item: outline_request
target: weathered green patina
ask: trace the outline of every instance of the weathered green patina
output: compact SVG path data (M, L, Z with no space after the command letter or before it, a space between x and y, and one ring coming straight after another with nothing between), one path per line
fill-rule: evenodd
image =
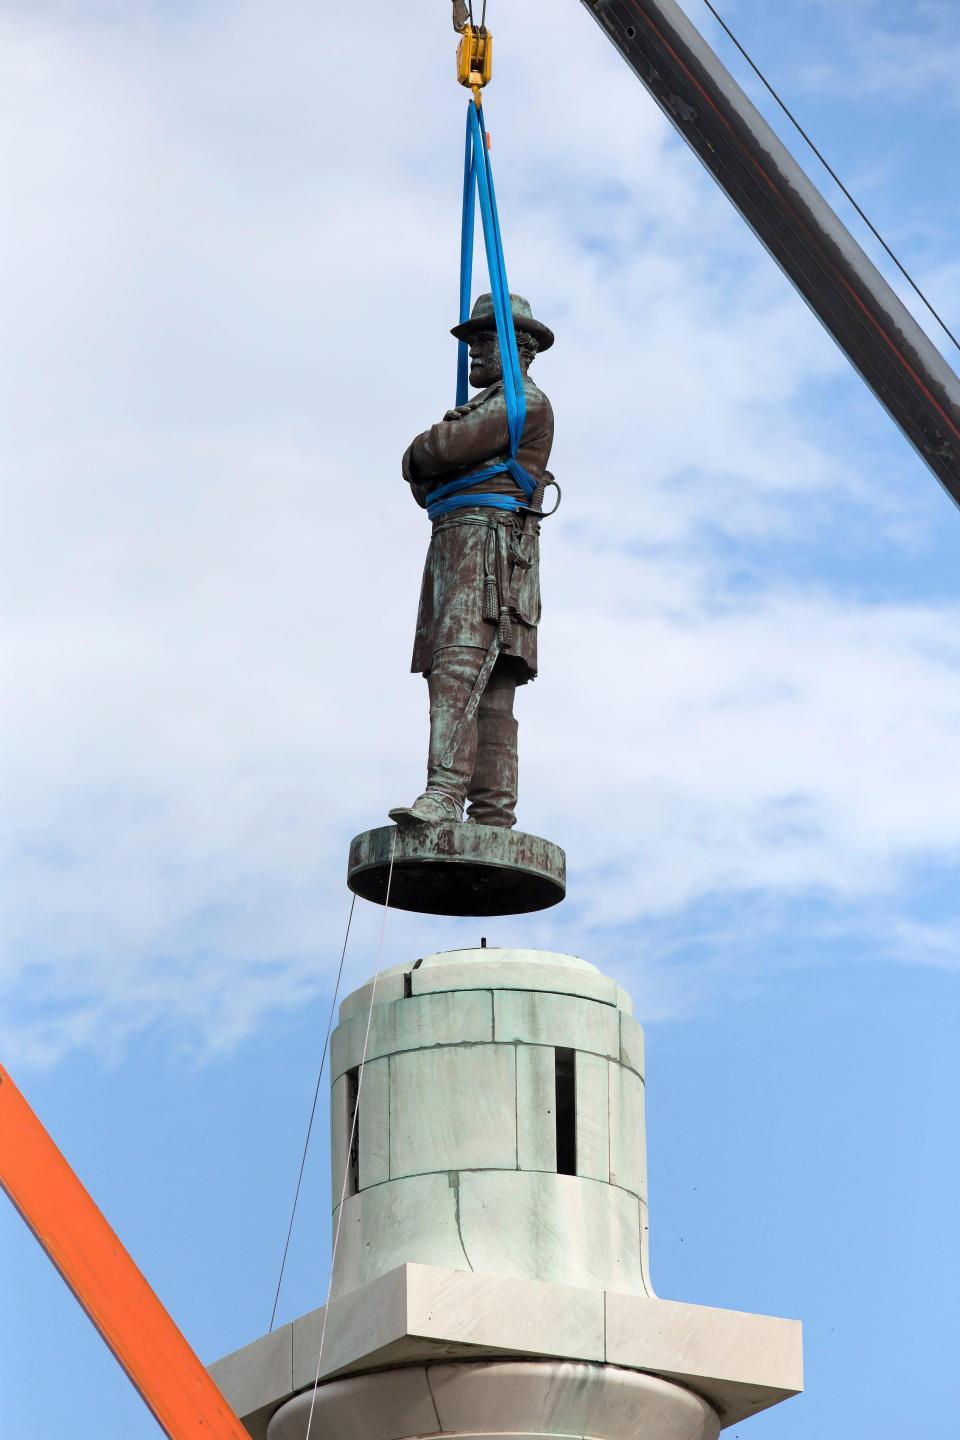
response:
M515 830L469 823L446 823L380 827L356 836L350 846L347 877L349 888L363 898L383 905L390 881L390 907L422 913L479 917L530 912L554 906L566 896L566 867L564 850L550 841ZM391 851L393 855L393 873L390 879Z
M542 503L555 424L549 401L526 373L535 355L553 343L552 331L533 317L529 303L519 295L511 298L524 381L526 419L516 459L538 485L528 505L514 478L506 472L478 481L477 492L513 498L527 507L517 511L469 505L435 519L422 582L412 667L428 679L431 723L426 790L412 806L390 810L399 824L461 819L465 803L470 818L487 827L511 828L516 824L517 772L517 726L513 712L514 690L537 674L537 628L540 620L539 525L536 514ZM477 474L510 457L509 433L499 351L489 294L477 300L471 319L452 331L470 345L470 381L481 393L415 438L403 457L402 472L418 504L425 508L437 487Z

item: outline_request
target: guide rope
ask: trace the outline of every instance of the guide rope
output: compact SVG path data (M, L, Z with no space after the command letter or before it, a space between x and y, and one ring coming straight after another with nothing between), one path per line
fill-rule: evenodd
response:
M330 1274L324 1308L319 1348L305 1440L309 1440L313 1420L326 1334L344 1206L350 1170L349 1158L354 1146L360 1110L360 1102L371 1029L372 1017L382 965L385 931L392 884L398 829L394 827L391 845L386 891L378 945L376 967L372 984L357 1084L356 1098L347 1145L344 1152L344 1170L330 1265Z
M737 37L710 0L702 0L705 5L787 118L837 185L840 190L941 328L955 346L960 350L960 342L893 250L859 204L832 166Z
M510 457L482 470L445 483L431 492L426 506L430 521L459 508L476 507L515 511L528 509L538 484L516 459L526 419L526 397L510 297L484 113L478 96L468 104L465 152L461 244L459 324L470 319L476 206L478 200L501 363L501 369L507 416ZM509 495L473 491L477 485L501 473L509 473L522 493L526 504ZM458 341L456 405L461 407L468 401L468 341Z
M355 893L352 897L348 918L325 1035L323 1050L307 1126L297 1181L273 1304L268 1332L272 1332L275 1321L304 1173L320 1090L339 993L347 947L357 898Z

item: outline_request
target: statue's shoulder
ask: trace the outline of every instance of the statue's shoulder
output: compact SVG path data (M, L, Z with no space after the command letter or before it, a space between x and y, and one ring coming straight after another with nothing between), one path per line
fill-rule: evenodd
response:
M524 387L526 396L540 403L545 403L549 406L549 400L544 391L542 391L528 373L524 378Z
M545 417L553 415L551 403L546 393L539 388L527 374L525 378L524 387L528 413L535 411L541 412Z

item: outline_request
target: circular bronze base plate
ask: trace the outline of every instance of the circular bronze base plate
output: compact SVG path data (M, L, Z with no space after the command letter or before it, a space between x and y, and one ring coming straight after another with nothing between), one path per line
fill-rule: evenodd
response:
M389 906L419 913L476 917L526 913L551 907L564 899L566 888L565 853L550 841L516 831L470 823L448 823L386 826L362 833L351 842L348 864L348 886L363 899L385 904L394 835L396 840Z

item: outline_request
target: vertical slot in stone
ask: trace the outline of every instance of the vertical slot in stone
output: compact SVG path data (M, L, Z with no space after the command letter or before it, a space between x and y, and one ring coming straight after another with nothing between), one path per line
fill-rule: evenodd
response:
M576 1098L575 1075L575 1051L567 1048L555 1048L555 1110L557 1173L576 1175Z
M359 1069L355 1069L347 1073L347 1134L345 1138L349 1149L347 1168L347 1188L346 1192L348 1196L356 1195L359 1190L359 1158L360 1136L359 1097L360 1090L359 1081Z

